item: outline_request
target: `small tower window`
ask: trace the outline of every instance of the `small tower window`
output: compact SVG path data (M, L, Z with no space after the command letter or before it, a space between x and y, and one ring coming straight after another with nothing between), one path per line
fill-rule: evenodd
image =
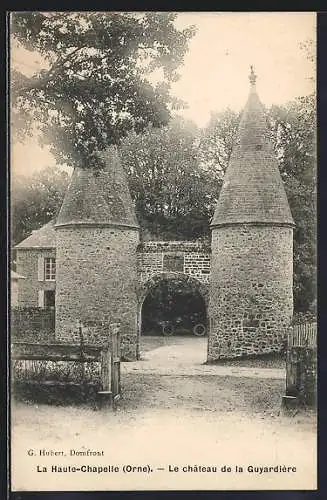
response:
M50 281L54 281L56 276L56 262L55 258L49 257L51 258L45 258L44 261L44 274L45 280Z

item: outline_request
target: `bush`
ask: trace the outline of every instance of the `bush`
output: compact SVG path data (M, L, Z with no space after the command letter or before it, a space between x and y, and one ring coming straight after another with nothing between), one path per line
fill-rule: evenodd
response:
M317 322L317 317L315 313L310 311L306 311L308 312L298 312L294 313L292 321L292 325L295 325L307 323L313 323Z
M18 400L28 403L34 403L54 405L58 406L71 405L82 405L89 404L96 408L97 405L97 393L100 387L96 384L85 384L61 386L57 385L48 385L41 382L38 384L32 384L30 380L18 380L13 383L13 397Z
M96 395L101 386L100 371L100 362L95 362L85 363L61 361L45 361L14 361L12 368L13 391L14 397L20 400L38 402L49 404L78 404L88 402L96 403Z

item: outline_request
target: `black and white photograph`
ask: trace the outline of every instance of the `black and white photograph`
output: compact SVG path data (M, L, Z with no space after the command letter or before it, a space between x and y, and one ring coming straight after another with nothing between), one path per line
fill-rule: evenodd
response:
M11 490L15 492L59 491L274 490L317 490L317 335L316 12L17 11L9 13L10 202L10 334L10 428Z

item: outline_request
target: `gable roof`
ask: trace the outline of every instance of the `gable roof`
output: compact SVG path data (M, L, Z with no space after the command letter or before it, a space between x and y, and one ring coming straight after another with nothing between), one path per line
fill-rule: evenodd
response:
M260 101L255 88L255 79L252 72L250 79L251 88L249 97L242 115L237 135L228 167L225 174L223 183L212 222L210 227L238 223L254 223L294 225L285 190L279 171L278 165L268 131L264 108Z
M53 219L39 229L32 232L32 234L14 247L14 249L22 249L45 248L56 248L56 237L54 225L55 225L55 220Z
M126 226L138 229L139 227L135 214L131 197L129 192L127 180L116 148L110 148L101 156L105 161L106 167L96 172L89 169L75 169L58 216L56 227L75 224L100 225L113 225Z

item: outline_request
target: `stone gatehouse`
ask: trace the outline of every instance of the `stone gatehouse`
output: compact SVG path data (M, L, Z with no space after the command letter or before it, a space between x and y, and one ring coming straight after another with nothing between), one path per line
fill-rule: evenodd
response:
M140 307L147 294L163 280L182 279L203 296L206 306L208 306L211 249L209 244L199 241L145 241L138 244L136 248L137 292L137 301ZM16 305L21 308L50 307L55 305L56 275L56 240L55 221L52 221L42 227L15 247L16 253L17 268L26 270L26 276L17 293Z
M147 241L136 244L136 285L137 319L138 329L141 330L142 314L142 304L147 295L164 280L182 279L193 290L201 294L207 310L209 298L209 283L211 250L209 244L198 241ZM17 268L25 270L26 278L20 286L18 295L17 306L22 308L49 307L55 306L56 285L57 277L56 269L57 259L57 244L54 220L42 227L15 247L16 251ZM101 273L100 278L103 288L102 292L98 283L95 293L97 297L97 302L104 311L107 307L107 291L105 275ZM66 243L65 247L60 250L66 253L67 268L71 265L71 261L75 259L78 263L81 280L79 286L84 287L86 283L85 277L81 276L80 267L81 260L76 257ZM90 310L90 304L78 301L81 308L75 323L85 317L84 322L89 325L91 319ZM60 337L64 340L78 339L78 330L72 323L68 335ZM99 333L95 327L86 329L90 340L96 341ZM83 250L75 245L74 251L82 254ZM109 308L106 316L109 321L111 312ZM100 230L98 237L101 242L103 237ZM83 307L87 312L87 319L83 311ZM96 253L94 259L95 264L97 260ZM102 244L98 243L98 251ZM91 269L89 263L88 273ZM125 353L126 357L132 355ZM92 238L96 238L94 232Z
M86 169L75 169L57 220L49 223L16 246L17 256L17 272L27 278L19 285L18 306L52 306L55 300L56 320L56 339L70 342L77 337L77 321L91 325L100 322L121 322L122 348L125 358L138 359L142 304L147 294L164 279L182 278L201 294L206 304L209 328L208 345L208 363L218 359L261 354L280 350L288 330L293 312L293 230L294 224L270 139L263 107L256 92L256 77L252 71L250 77L250 93L241 120L211 226L212 234L211 245L200 242L140 242L140 230L124 173L117 151L112 148L102 155L107 167L97 172ZM89 327L89 340L101 342L103 333Z
M199 287L203 290L208 290L209 286L211 253L210 245L201 241L147 241L138 244L136 250L137 279L138 285L138 295L143 296L141 290L145 289L155 280L173 278L174 276L181 277L187 281L197 282ZM19 287L19 293L15 292L16 301L15 305L22 307L50 307L55 305L56 273L56 235L54 227L56 221L52 221L42 227L20 243L15 248L16 252L17 268L26 270L27 276ZM49 272L50 265L52 273Z

